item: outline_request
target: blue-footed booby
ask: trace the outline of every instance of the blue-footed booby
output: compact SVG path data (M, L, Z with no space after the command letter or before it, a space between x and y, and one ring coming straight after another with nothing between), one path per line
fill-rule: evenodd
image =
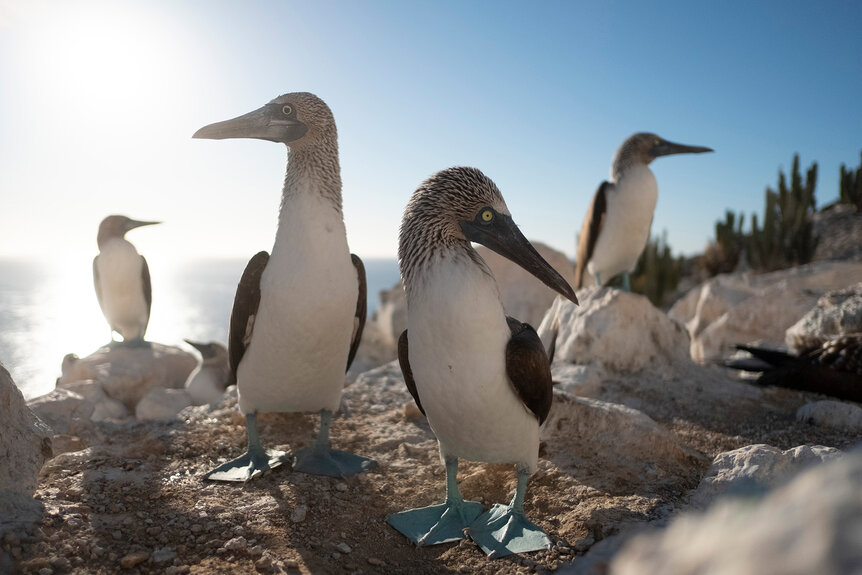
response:
M551 542L541 529L525 518L524 503L527 481L537 466L540 427L549 412L552 400L552 384L549 361L534 328L506 315L494 276L470 242L480 243L524 268L551 288L577 303L573 289L538 253L517 228L497 186L478 169L459 167L438 172L419 186L406 207L400 230L399 258L408 311L408 329L399 337L398 354L406 385L436 435L447 474L445 503L389 515L388 522L417 545L430 545L462 539L465 531L492 557L547 548ZM457 485L458 458L494 463L513 463L517 470L517 490L509 506L498 504L483 515L481 503L463 500Z
M216 342L203 343L185 339L187 343L196 349L201 355L202 361L189 375L185 383L185 389L195 405L201 405L216 402L222 399L224 392L228 385L232 384L233 375L228 362L228 349L220 343Z
M648 165L657 157L674 154L712 152L710 148L699 146L688 146L667 141L652 133L636 133L625 140L616 152L611 169L611 180L602 182L594 195L581 228L577 249L575 277L575 287L579 289L585 285L585 271L589 271L598 286L619 274L623 273L623 288L629 292L629 273L633 271L648 240L658 193L656 180Z
M99 227L97 238L99 253L93 260L93 272L95 291L102 311L112 331L122 336L124 343L138 343L143 341L149 320L152 300L151 280L148 265L145 258L139 254L134 245L124 238L127 232L138 227L159 224L159 221L137 221L121 215L110 215L103 219Z
M228 347L230 364L237 383L240 411L247 416L248 453L206 474L205 478L218 481L246 481L289 459L287 453L262 449L256 421L257 412L321 412L321 426L314 446L297 451L293 469L308 473L334 476L351 475L377 464L369 459L330 449L329 430L333 413L338 409L345 375L358 348L366 316L366 293L365 272L361 260L349 252L342 210L342 187L338 153L336 125L330 107L311 93L291 93L280 96L260 108L239 117L200 128L192 137L210 139L255 138L287 145L288 160L276 235L271 254L259 252L249 262L239 282L231 315Z

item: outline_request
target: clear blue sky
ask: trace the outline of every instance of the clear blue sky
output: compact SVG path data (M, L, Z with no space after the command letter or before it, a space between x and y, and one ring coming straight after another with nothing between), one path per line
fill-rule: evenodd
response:
M858 165L862 135L862 2L515 2L325 1L233 2L206 0L0 0L0 256L93 257L97 224L109 212L166 222L128 235L147 257L247 256L272 246L285 162L284 148L266 141L192 141L196 128L244 113L287 91L312 91L324 99L334 111L339 130L346 221L351 249L364 257L395 256L401 212L414 188L434 171L454 165L475 165L497 182L524 234L573 255L575 236L594 190L607 175L614 150L631 132L651 130L672 141L713 147L716 154L664 158L652 163L660 186L653 233L666 230L674 252L701 252L725 210L762 211L764 190L799 152L803 166L819 162L818 204L836 199L839 164Z

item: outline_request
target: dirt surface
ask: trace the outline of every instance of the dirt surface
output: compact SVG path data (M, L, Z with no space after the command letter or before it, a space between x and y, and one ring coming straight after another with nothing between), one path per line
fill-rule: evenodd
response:
M7 534L0 547L22 573L228 573L546 573L573 562L594 544L628 524L667 516L673 508L681 506L717 453L752 443L766 443L785 449L809 442L843 448L861 439L795 421L792 413L807 400L803 394L778 390L733 402L681 398L679 389L693 389L691 383L668 381L639 388L632 378L608 382L602 394L628 398L657 422L656 431L671 455L643 453L643 457L613 457L612 448L581 436L566 417L552 417L541 446L539 470L530 481L526 501L527 515L548 533L555 546L550 550L490 561L472 541L417 549L384 521L387 514L443 501L445 475L433 433L401 387L396 367L392 366L376 380L370 379L348 394L349 416L337 418L332 427L333 447L372 457L380 463L377 469L345 479L309 476L281 467L246 485L203 482L200 476L221 462L239 456L245 449L245 425L232 398L213 408L199 407L184 411L181 420L157 424L99 424L85 437L56 439L56 449L79 449L58 455L44 466L36 497L44 506L43 521L17 533ZM464 497L490 504L509 501L516 485L513 466L462 462L458 476ZM313 440L318 417L298 414L263 414L259 418L261 436L265 446L295 451Z

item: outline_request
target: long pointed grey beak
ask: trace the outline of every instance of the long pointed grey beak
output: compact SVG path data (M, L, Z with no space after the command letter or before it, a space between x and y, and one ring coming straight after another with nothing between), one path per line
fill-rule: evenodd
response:
M691 153L697 153L714 152L711 148L700 146L692 146L661 140L660 144L652 148L651 152L653 157L657 157L676 154Z
M131 220L131 219L126 222L126 231L128 231L139 227L151 225L161 224L161 221L147 221Z
M301 138L307 131L307 126L298 120L289 120L273 119L266 105L265 106L256 110L229 120L218 122L202 127L193 134L192 138L219 140L223 139L242 138L260 139L275 142L287 143Z
M212 350L212 346L208 343L204 343L192 341L187 339L183 340L201 353L203 359L206 359L210 357L214 357L215 355L214 351Z
M460 221L460 228L468 240L481 244L512 261L533 275L542 282L574 303L579 304L574 291L568 283L535 249L521 232L511 217L498 213L491 223L482 223L475 221Z

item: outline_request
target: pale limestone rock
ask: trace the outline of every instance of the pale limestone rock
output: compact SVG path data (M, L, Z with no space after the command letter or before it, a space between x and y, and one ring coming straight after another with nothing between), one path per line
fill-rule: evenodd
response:
M93 409L90 415L90 420L94 422L110 420L120 420L129 417L130 413L123 403L109 397L105 393L101 383L91 380L84 380L71 383L64 386L64 389L77 393L94 404Z
M689 340L685 329L651 304L645 296L610 288L589 288L581 291L579 307L560 296L556 299L537 330L547 350L555 342L554 362L563 361L581 364L598 364L609 372L634 373L643 370L669 371L679 364L690 364L688 354Z
M806 471L762 498L723 498L704 514L689 513L676 517L667 529L638 536L627 544L614 560L609 571L613 575L639 575L643 573L660 573L666 575L839 575L858 573L862 560L862 547L859 543L862 532L862 454L856 452Z
M91 425L92 414L95 406L94 402L73 391L61 388L56 388L50 392L32 399L28 403L30 409L49 425L53 432L57 434L78 434Z
M785 343L793 352L798 353L817 347L827 340L839 336L856 332L862 332L862 283L858 283L845 289L829 292L818 300L816 306L807 313L797 322L785 331Z
M691 358L700 362L730 355L734 345L755 341L781 343L785 338L785 331L813 306L820 295L862 281L862 263L844 262L819 262L814 264L758 275L748 273L730 274L716 277L695 288L697 305L692 307L695 296L690 292L670 310L669 315L685 323L691 336Z
M176 417L179 412L193 404L192 400L188 393L183 389L152 388L136 405L135 416L140 421L150 421L170 419Z
M133 411L139 400L155 387L182 389L190 373L198 365L195 356L176 347L149 342L141 346L116 344L100 348L88 357L77 359L67 357L64 361L64 371L58 383L59 388L80 380L95 380L99 382L108 396L125 404L128 409Z
M31 498L36 489L39 471L46 460L52 456L51 431L28 407L22 394L3 365L0 363L0 540L6 531L15 529L22 524L38 521L41 516L42 505Z
M857 434L862 434L862 409L855 403L831 400L823 400L810 403L800 407L796 414L797 420L808 422L820 426L843 430Z
M843 452L831 447L803 445L784 451L768 445L758 444L743 447L717 456L692 495L689 503L693 508L704 509L719 496L729 491L774 487L789 477L810 466L841 457Z
M489 266L496 280L507 315L536 327L542 320L546 312L556 298L557 293L521 267L500 255L482 246L478 246L477 251ZM538 241L533 241L533 245L539 253L570 285L574 283L574 265L566 255Z

